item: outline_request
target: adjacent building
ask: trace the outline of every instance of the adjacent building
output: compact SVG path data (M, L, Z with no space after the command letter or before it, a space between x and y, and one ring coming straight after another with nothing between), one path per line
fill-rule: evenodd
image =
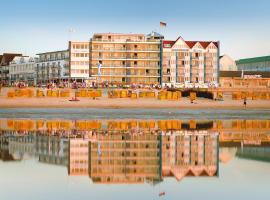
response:
M45 83L55 81L65 80L69 79L70 75L69 58L69 50L61 50L63 51L58 51L41 53L37 54L39 57L36 68L37 70L36 75L37 79L37 83Z
M36 83L36 66L37 58L30 57L26 56L17 56L10 62L9 67L9 84L13 84L16 82L22 81L26 82L30 85L35 85Z
M69 56L70 75L69 73L70 78L75 79L84 79L89 78L89 42L81 42L69 41Z
M219 42L213 41L186 41L180 36L176 41L166 40L163 41L162 72L162 83L167 84L180 84L186 87L200 87L217 86L218 82L219 72Z
M90 141L89 154L89 175L94 183L101 183L105 184L116 183L142 183L147 182L154 183L161 180L161 136L147 133L143 134L117 133L110 133L108 134L99 134L97 141Z
M225 88L229 87L232 88L269 88L270 86L270 72L264 71L220 71L220 87Z
M229 56L225 54L221 56L220 55L219 61L220 59L220 71L237 71L237 69L236 62Z
M178 181L187 176L218 176L218 155L218 132L210 132L206 130L185 130L187 131L176 132L168 135L164 135L162 139L162 177L174 176Z
M156 33L148 34L150 35L138 34L129 34L107 33L100 33L102 34L95 33L90 41L90 56L89 60L90 64L90 76L96 77L99 82L108 82L130 84L134 83L141 84L157 84L161 83L161 58L162 42L163 36Z
M0 55L0 83L7 84L8 84L9 80L9 65L12 60L17 56L22 56L22 54L10 53L5 53L2 55Z
M239 71L259 71L257 72L264 71L270 71L270 56L263 56L261 57L257 57L241 59L236 61L237 67Z

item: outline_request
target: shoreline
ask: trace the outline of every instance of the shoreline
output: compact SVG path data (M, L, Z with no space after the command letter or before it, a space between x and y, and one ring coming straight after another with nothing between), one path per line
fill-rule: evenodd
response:
M134 109L144 109L148 108L157 109L164 109L168 108L181 109L199 109L197 110L205 109L209 109L213 110L217 109L234 110L244 109L248 110L261 109L270 109L270 100L248 100L246 109L243 105L243 100L232 100L226 99L223 101L215 101L207 99L199 98L191 104L188 98L182 98L176 101L172 100L143 99L130 99L126 98L116 99L110 99L102 97L95 100L87 98L80 98L79 97L80 101L74 102L69 101L69 98L37 98L16 98L12 99L8 98L0 98L0 108L100 108L104 109L108 108L115 109L129 108Z

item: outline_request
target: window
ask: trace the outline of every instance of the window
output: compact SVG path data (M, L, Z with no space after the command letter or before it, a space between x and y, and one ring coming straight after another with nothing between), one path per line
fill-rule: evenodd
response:
M137 45L134 45L134 48L137 48Z
M122 61L122 65L125 65L125 61Z
M137 65L137 61L134 61L134 65L136 66Z
M149 69L146 69L146 74L149 74Z

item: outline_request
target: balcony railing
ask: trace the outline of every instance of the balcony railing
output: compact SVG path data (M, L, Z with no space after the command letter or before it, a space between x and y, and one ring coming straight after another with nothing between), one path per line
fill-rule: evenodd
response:
M97 60L108 59L106 60L115 59L158 59L158 60L161 58L157 57L153 57L145 56L147 57L141 56L103 56L101 57L92 57L92 60Z
M146 66L142 65L138 65L122 66L117 66L113 65L111 66L105 65L107 66L102 66L102 68L132 68L143 69L147 68L152 69L158 69L161 67L157 66L148 65ZM99 67L95 66L90 67L96 69Z
M128 52L130 51L134 52L141 51L160 51L160 49L158 48L95 48L91 50L94 51L106 51L104 52L109 51L109 52L118 51Z

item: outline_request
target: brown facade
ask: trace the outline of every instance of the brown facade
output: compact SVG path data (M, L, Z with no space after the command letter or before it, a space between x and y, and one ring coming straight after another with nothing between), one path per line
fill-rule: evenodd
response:
M158 84L160 81L160 49L161 47L159 39L154 39L146 38L146 36L141 34L95 34L90 42L90 76L96 77L99 82L109 82L129 84L135 83L148 84Z

